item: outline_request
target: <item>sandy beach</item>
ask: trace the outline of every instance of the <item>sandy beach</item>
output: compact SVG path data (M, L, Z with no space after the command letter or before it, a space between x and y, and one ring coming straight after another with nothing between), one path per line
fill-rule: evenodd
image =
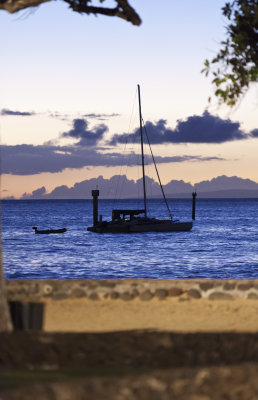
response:
M70 299L55 301L47 300L45 312L44 330L49 332L53 331L64 332L105 332L140 329L148 329L165 331L186 332L225 332L229 331L240 332L258 332L258 301L250 299L217 300L178 298L169 298L162 300L154 298L147 302L136 299L127 302L119 299L115 300L108 299L104 300L93 301L86 298L80 299Z

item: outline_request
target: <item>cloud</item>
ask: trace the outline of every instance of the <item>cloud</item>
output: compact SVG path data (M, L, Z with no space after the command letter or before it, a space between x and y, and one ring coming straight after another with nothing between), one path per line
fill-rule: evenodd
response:
M149 139L152 144L156 144L173 143L177 144L184 143L212 143L217 144L235 140L247 139L251 136L241 130L239 122L232 122L230 119L224 120L217 116L212 115L207 111L205 111L202 116L190 116L185 121L179 120L174 130L166 126L166 120L161 119L155 124L149 121L145 124ZM139 128L135 132L130 134L114 135L109 144L114 145L121 143L134 142L139 135Z
M82 115L82 117L95 119L104 120L109 119L107 118L117 117L121 115L117 113L106 114L104 113L88 113L90 114L86 114Z
M224 175L217 177L210 180L206 180L199 183L195 185L196 190L201 192L204 191L210 191L231 190L258 190L258 183L255 182L249 179L240 178L236 176L229 177Z
M85 114L80 114L79 117L80 118L94 119L102 121L103 120L107 120L110 118L117 117L121 115L117 113L104 114L106 113L87 113ZM63 113L56 111L53 112L49 111L48 114L49 117L59 119L65 121L71 120L75 118L76 117L66 113ZM78 114L77 117L78 119Z
M75 144L78 146L96 146L99 141L103 139L104 134L108 131L108 127L106 125L102 124L95 127L91 130L88 130L88 122L84 119L74 119L73 122L73 127L74 128L69 131L62 134L61 135L62 138L72 138L79 139L79 141Z
M0 110L0 115L5 116L32 116L36 114L35 112L29 112L15 111L7 109L4 109Z
M58 186L49 193L46 193L44 187L34 190L31 195L26 193L21 197L24 199L79 199L91 198L91 189L99 187L101 198L137 198L142 191L142 179L135 180L130 180L124 175L115 175L109 179L105 179L101 176L75 183L71 188L65 185ZM220 176L211 180L203 181L196 184L195 187L189 183L182 180L172 180L163 186L165 192L168 197L186 197L191 198L191 194L195 188L198 194L202 197L202 193L212 193L217 192L221 195L222 191L242 191L242 198L245 193L250 194L251 191L258 192L258 183L250 180L237 177ZM146 175L146 185L147 193L151 193L152 197L161 197L161 191L158 183ZM117 190L119 187L119 193Z
M68 114L61 113L57 111L51 112L49 112L51 111L47 112L48 117L62 120L63 121L70 121L71 119Z
M78 146L62 146L40 145L37 146L24 144L15 146L1 145L2 163L2 174L25 175L39 174L45 172L56 173L68 168L80 168L94 166L120 166L125 164L125 155L116 152L108 153L102 153L93 148L82 147ZM157 163L163 163L193 161L203 161L222 160L222 158L216 157L209 157L184 155L180 156L165 157L157 156L155 159ZM133 152L128 159L127 165L132 166L138 165L141 157ZM146 162L148 162L148 158L146 155Z
M35 197L41 197L45 195L46 193L46 189L44 186L40 188L33 191L32 190L32 195Z
M80 199L91 198L91 194L92 188L99 187L101 198L114 198L118 195L117 190L119 187L119 194L121 191L121 197L126 198L138 198L139 194L142 190L142 178L136 181L128 179L125 175L114 175L109 179L105 179L101 176L75 183L72 187L70 187L63 185L58 186L49 193L44 194L43 198L48 199ZM193 188L189 183L185 183L182 181L171 181L169 184L164 186L165 191L169 194L172 189L175 193L179 188L181 193L186 193L190 194ZM152 196L161 196L161 190L159 184L150 177L146 176L146 188L148 192L152 194ZM38 190L33 190L32 194L25 193L22 198L38 199L43 197L38 195Z
M255 129L251 131L250 134L252 137L257 138L258 138L258 129Z
M6 145L1 145L2 155L2 174L25 175L29 175L38 174L46 172L53 173L60 172L66 169L78 169L86 167L101 166L112 167L125 165L125 155L116 151L108 152L104 148L96 147L102 139L103 140L108 129L106 125L102 124L89 129L87 119L78 118L73 120L73 127L68 131L61 134L60 138L72 138L78 140L75 144L63 146L58 143L58 141L50 141L36 146L27 144L10 146ZM229 120L222 120L218 117L212 116L206 112L200 117L189 117L185 122L179 121L174 131L166 128L166 121L162 120L155 124L148 122L147 127L151 142L157 144L171 142L171 137L174 143L186 143L190 141L197 143L215 143L219 143L223 141L253 137L257 137L258 129L254 130L248 135L243 132L239 129L239 123L234 123ZM193 162L218 161L225 160L220 157L208 157L197 155L186 155L182 154L181 156L155 156L156 163L170 163ZM130 139L132 142L138 132L135 132L130 135L115 135L111 141L114 144ZM134 166L140 164L140 156L133 152L128 156L126 162L127 166ZM146 163L149 163L147 154L145 157ZM208 132L208 138L205 139L205 132Z

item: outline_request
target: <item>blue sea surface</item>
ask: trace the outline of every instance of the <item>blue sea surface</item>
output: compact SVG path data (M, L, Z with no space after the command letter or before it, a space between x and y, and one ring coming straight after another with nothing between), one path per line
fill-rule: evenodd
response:
M120 234L99 234L87 232L86 228L92 225L92 200L27 200L22 201L8 200L2 202L2 237L4 270L6 279L84 279L147 278L158 279L169 278L173 279L188 278L258 278L258 199L214 199L205 200L197 198L196 220L191 232ZM99 213L106 219L110 218L113 208L143 208L136 200L122 200L115 203L111 200L99 200ZM169 202L174 218L187 221L191 220L191 200L171 200ZM148 201L148 211L151 216L161 218L166 217L166 210L161 199ZM35 235L32 226L36 226L40 229L59 228L67 227L67 233L51 235Z

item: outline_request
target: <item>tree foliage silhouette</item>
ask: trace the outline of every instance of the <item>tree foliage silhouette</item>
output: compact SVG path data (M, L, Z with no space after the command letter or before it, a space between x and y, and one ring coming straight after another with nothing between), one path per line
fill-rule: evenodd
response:
M215 85L214 95L219 99L219 103L225 103L229 106L234 106L253 82L257 82L258 78L258 0L236 0L226 3L222 10L224 16L228 19L229 23L227 27L227 39L221 42L222 47L217 55L211 61L205 60L205 68L201 71L208 75L212 73L213 77L212 83Z

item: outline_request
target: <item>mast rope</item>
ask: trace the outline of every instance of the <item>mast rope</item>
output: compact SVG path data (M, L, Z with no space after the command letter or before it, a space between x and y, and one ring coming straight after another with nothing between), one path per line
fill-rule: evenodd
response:
M121 194L123 191L123 189L128 168L128 165L131 160L133 154L129 154L129 158L127 164L126 161L126 150L128 143L127 139L124 144L124 147L122 152L122 156L123 164L120 165L120 170L118 176L119 176L115 189L115 196L113 204L113 208L115 207L118 200L121 200ZM131 112L127 134L129 134L131 127L134 110L136 101L137 89L135 91L133 104ZM122 170L126 166L125 175L122 182L121 184L122 176Z
M164 201L166 205L170 219L173 221L173 216L171 212L165 195L164 191L159 174L157 167L152 150L149 138L147 132L147 130L143 119L142 117L142 121L144 130L149 146L152 158L155 168L159 183L162 193Z
M147 202L146 193L145 176L144 157L143 135L142 128L142 123L143 121L141 109L141 101L140 90L140 86L139 84L137 85L138 91L138 95L139 109L140 127L141 148L142 167L143 185L144 203L144 211L145 219L147 216Z

